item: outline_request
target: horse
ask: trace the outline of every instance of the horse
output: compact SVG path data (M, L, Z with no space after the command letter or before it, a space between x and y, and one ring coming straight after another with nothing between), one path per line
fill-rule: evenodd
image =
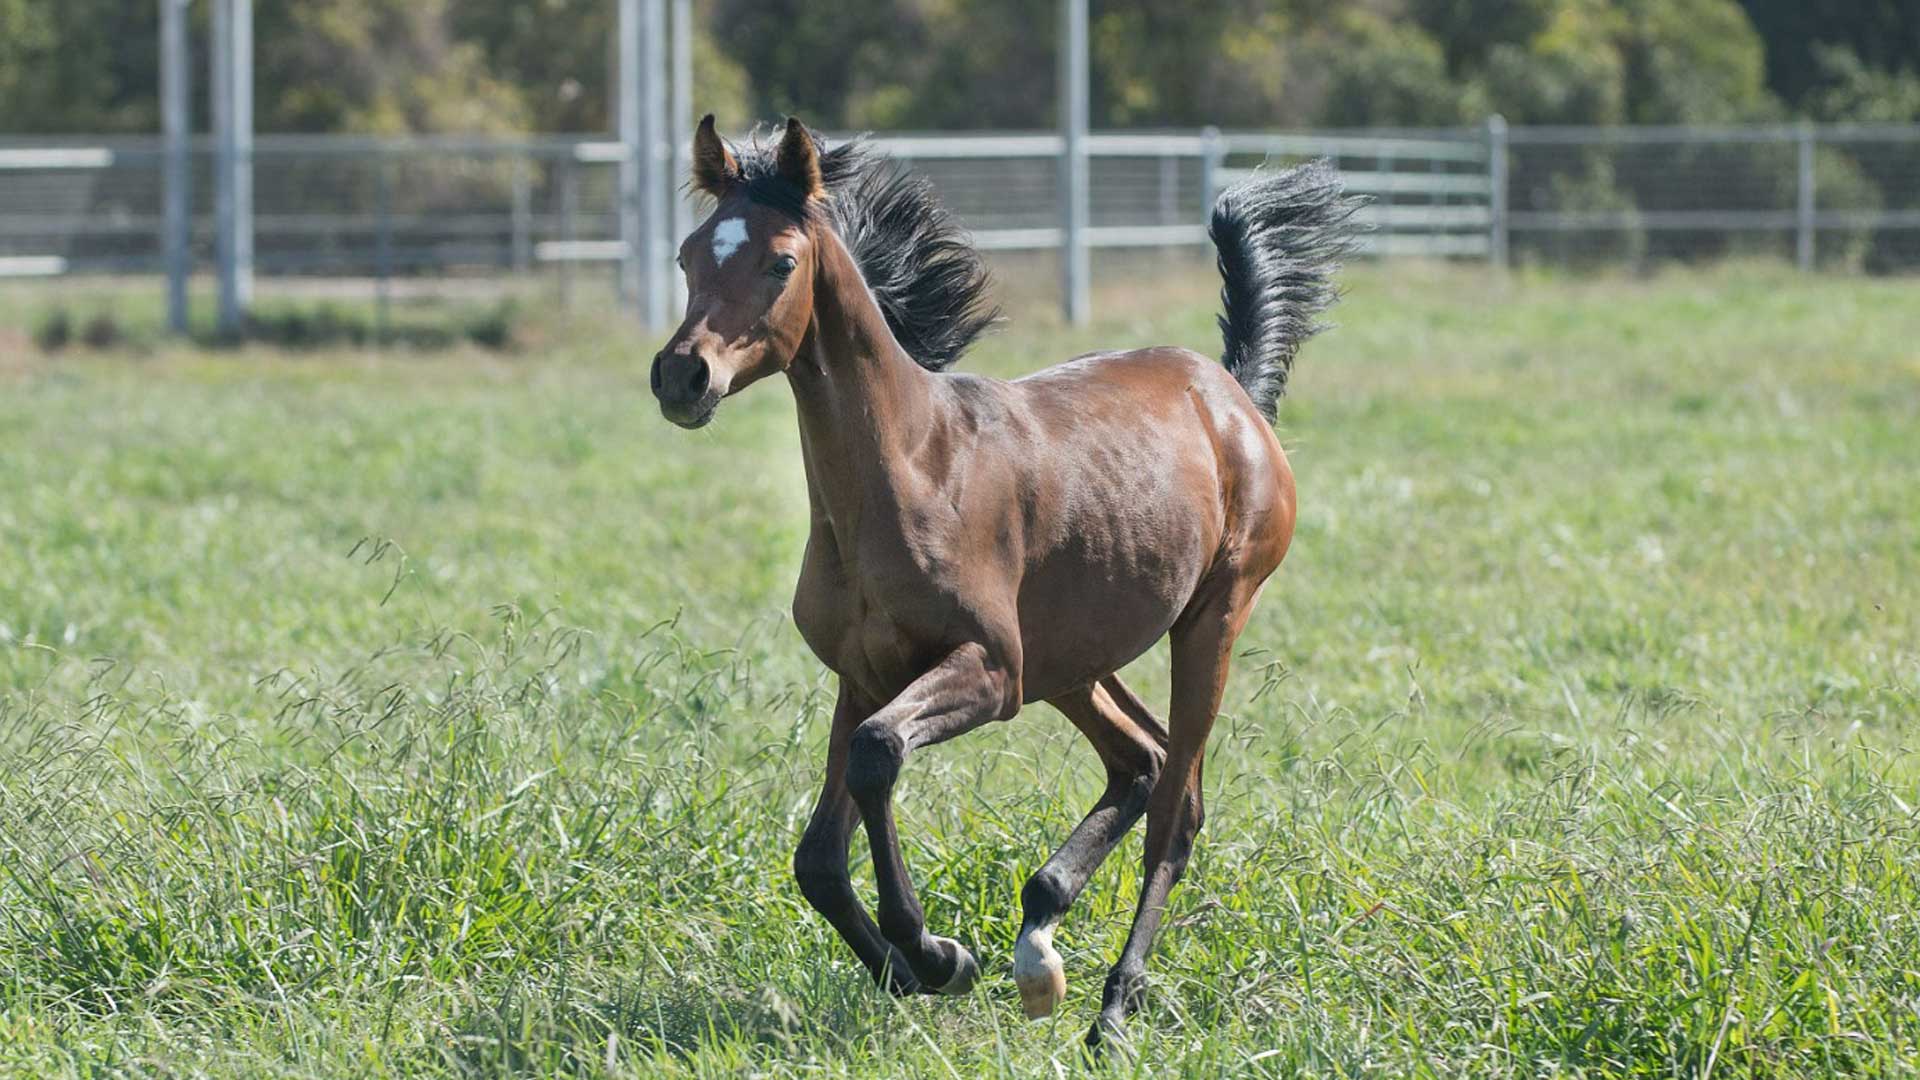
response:
M1052 933L1090 878L1143 814L1147 817L1142 885L1128 940L1107 978L1089 1046L1119 1035L1144 996L1146 959L1203 822L1202 763L1238 635L1290 544L1296 517L1295 481L1272 424L1296 353L1338 294L1332 275L1351 244L1353 201L1324 161L1259 176L1219 195L1209 225L1223 282L1222 359L1168 346L1088 354L1010 382L949 371L970 343L997 320L983 263L927 184L856 139L830 146L792 117L776 139L737 145L720 138L709 114L695 132L690 186L714 207L678 250L689 296L684 320L652 361L649 382L664 418L688 430L710 423L723 400L782 373L795 398L811 521L792 611L801 638L838 680L821 792L792 860L798 887L881 985L895 993L967 993L980 969L965 945L929 931L900 849L891 799L910 755L1045 700L1084 734L1105 767L1106 787L1091 810L1025 885L1012 973L1028 1017L1049 1016L1067 991ZM1116 673L1166 635L1172 644L1169 723L1164 724ZM877 913L870 916L851 886L848 850L856 823L865 826L877 885Z

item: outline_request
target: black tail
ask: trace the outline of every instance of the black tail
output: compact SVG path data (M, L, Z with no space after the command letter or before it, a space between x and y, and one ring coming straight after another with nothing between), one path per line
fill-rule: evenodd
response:
M1339 298L1332 278L1341 257L1351 250L1354 237L1353 215L1363 200L1346 197L1339 173L1321 159L1275 173L1256 176L1223 192L1214 204L1209 232L1217 250L1224 310L1218 321L1224 340L1223 362L1269 421L1273 419L1299 345L1324 328L1315 318Z

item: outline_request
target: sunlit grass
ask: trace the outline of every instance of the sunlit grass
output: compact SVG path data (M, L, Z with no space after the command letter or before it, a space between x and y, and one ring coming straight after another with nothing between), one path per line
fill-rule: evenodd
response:
M1137 840L1101 872L1061 931L1071 993L1054 1023L1024 1024L1007 974L1022 882L1091 802L1100 783L1092 756L1046 707L915 759L902 788L903 833L933 928L973 944L989 975L966 1000L886 1000L791 885L787 863L816 789L831 688L785 616L807 518L791 406L775 382L729 404L709 431L674 431L648 405L639 337L585 315L534 326L532 351L313 355L179 351L0 363L0 1073L942 1075L1070 1073L1136 896ZM1099 1067L1130 1075L1862 1075L1920 1071L1920 770L1910 749L1920 702L1920 313L1911 282L1799 277L1772 267L1581 282L1429 268L1355 272L1335 332L1307 349L1281 416L1303 507L1295 550L1249 628L1207 764L1208 824L1154 961L1133 1051ZM1076 331L1027 306L967 366L1010 374L1092 347L1170 341L1212 350L1210 285L1187 278L1107 288L1098 324ZM1130 674L1155 701L1167 687L1157 651Z

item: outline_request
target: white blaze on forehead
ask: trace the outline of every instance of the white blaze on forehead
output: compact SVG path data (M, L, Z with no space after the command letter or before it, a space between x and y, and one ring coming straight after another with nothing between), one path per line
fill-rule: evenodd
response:
M717 224L712 234L712 249L717 264L723 264L746 242L748 234L745 219L741 217L725 219Z

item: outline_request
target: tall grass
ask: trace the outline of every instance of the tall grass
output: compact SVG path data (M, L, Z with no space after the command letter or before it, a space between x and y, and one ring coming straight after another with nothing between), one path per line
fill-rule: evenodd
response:
M165 352L138 364L62 359L0 374L0 1072L57 1075L1430 1075L1908 1075L1920 1070L1920 771L1910 748L1920 707L1919 312L1905 285L1738 269L1641 281L1498 280L1440 271L1355 274L1341 323L1305 355L1281 423L1301 481L1300 539L1246 635L1208 761L1208 829L1168 921L1131 1051L1089 1065L1077 1049L1137 895L1137 841L1109 862L1061 930L1071 995L1054 1022L1022 1023L1007 974L1021 885L1099 791L1093 757L1045 706L917 759L903 783L901 832L934 929L972 944L989 974L967 999L893 1001L879 994L789 881L788 860L815 793L832 689L784 616L806 518L790 407L776 383L730 403L709 432L669 431L646 406L642 342L617 334L515 359L477 352L432 361ZM1108 293L1106 322L1077 333L1025 313L969 365L1006 374L1096 345L1169 341L1212 347L1202 286L1157 297ZM1153 699L1167 688L1158 650L1129 674Z

